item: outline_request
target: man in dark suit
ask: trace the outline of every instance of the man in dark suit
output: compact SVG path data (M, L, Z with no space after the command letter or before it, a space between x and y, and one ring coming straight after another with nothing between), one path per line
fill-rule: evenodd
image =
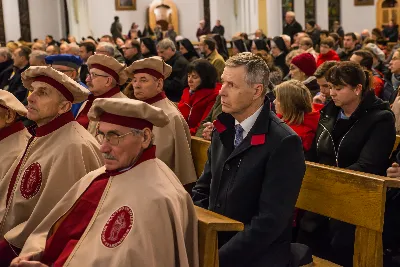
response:
M283 34L287 35L291 37L292 43L294 42L294 36L298 33L303 31L303 29L301 25L299 24L295 18L295 13L291 11L287 11L285 15L285 23L283 29Z
M305 164L301 140L290 127L276 117L270 110L270 103L266 95L269 82L269 69L265 62L259 57L247 52L232 57L227 61L222 78L224 82L220 91L222 112L214 123L215 128L212 134L212 138L204 171L193 189L193 200L195 204L244 223L245 231L236 233L231 232L219 234L219 259L221 267L279 267L289 266L291 257L290 250L293 211L298 196L305 170Z
M175 102L179 102L181 98L184 88L187 87L187 68L189 63L186 59L181 53L177 51L174 43L172 40L165 38L157 44L157 53L166 63L172 67L172 73L168 78L164 80L164 89L165 93L169 100Z
M31 53L31 48L24 46L18 48L14 51L12 56L14 63L14 70L9 79L8 84L4 88L14 95L22 104L27 105L28 103L27 98L28 94L28 90L24 86L21 79L21 75L25 70L29 68L29 57Z

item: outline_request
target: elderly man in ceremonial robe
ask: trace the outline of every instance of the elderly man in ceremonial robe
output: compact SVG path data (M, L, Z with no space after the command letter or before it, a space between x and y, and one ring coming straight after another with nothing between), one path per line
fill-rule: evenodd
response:
M154 127L155 143L157 147L157 157L166 163L175 173L184 185L195 182L197 178L190 150L191 138L189 127L177 108L166 96L163 90L163 82L172 73L172 68L159 57L152 57L145 59L136 61L126 69L127 75L132 78L132 82L134 97L149 104L162 109L168 115L170 122L167 126L162 128L158 127Z
M119 86L125 84L127 77L124 71L126 65L120 63L112 57L100 54L96 54L88 58L87 65L89 69L89 73L86 79L86 83L92 94L89 96L87 101L83 103L76 117L77 122L87 129L93 136L96 134L96 127L97 123L89 121L87 114L91 107L95 98L127 98L121 91Z
M81 102L86 99L89 93L86 89L64 74L49 67L43 66L39 67L31 67L22 74L22 83L32 92L28 97L27 118L35 122L37 126L24 151L0 182L0 266L9 266L10 261L16 256L31 233L48 214L63 196L81 177L103 165L103 161L97 140L80 125L76 122L70 110L73 103Z
M26 116L27 112L26 108L23 105L14 95L4 90L0 90L0 161L1 165L0 170L0 182L19 155L23 152L30 137L30 134L19 119L20 116Z
M64 197L27 240L20 257L13 260L12 266L69 266L73 267L88 266L105 267L116 266L127 267L131 266L150 267L198 267L198 227L196 213L190 197L172 171L160 160L156 158L156 148L153 144L152 126L163 128L169 123L168 117L161 109L140 101L128 99L109 99L95 99L88 115L91 120L99 122L96 136L100 143L105 161L105 166L83 177Z

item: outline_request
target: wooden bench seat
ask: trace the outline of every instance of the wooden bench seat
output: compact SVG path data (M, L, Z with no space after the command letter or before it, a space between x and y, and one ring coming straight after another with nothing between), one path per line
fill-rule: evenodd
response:
M386 197L387 188L400 188L400 180L333 167L310 162L306 162L306 170L296 207L355 225L356 227L354 249L353 266L362 267L383 267L383 258L382 237ZM192 137L192 143L191 148L197 174L200 175L207 160L207 149L210 143L200 138ZM323 259L315 258L315 262L314 266L338 266ZM215 258L213 255L217 254L217 251L212 252L203 250L202 253L212 253L210 258ZM210 265L201 265L204 266L218 266L210 260ZM202 255L203 259L207 259L207 255ZM216 249L218 248L216 244L211 246ZM228 219L225 223L229 224ZM224 226L221 222L220 226Z

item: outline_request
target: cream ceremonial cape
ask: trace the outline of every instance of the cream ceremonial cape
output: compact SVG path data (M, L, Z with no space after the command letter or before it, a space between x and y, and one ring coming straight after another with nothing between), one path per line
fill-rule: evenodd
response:
M183 185L196 182L197 178L190 148L191 138L189 127L179 111L173 103L166 98L164 98L150 105L160 108L168 115L170 122L168 125L162 128L156 127L153 128L153 132L155 136L155 144L157 148L156 153L157 158L163 161L167 166L172 169Z
M3 236L9 243L18 248L22 248L27 238L69 189L81 178L91 171L95 170L104 164L97 140L86 131L83 127L73 120L73 114L69 112L60 116L44 126L37 128L35 138L30 142L23 157L16 160L13 166L0 183L0 240ZM10 196L9 205L6 205L6 198L10 182L17 166L20 161L22 162L19 170Z
M63 266L79 267L84 266L109 267L157 267L198 267L198 227L196 213L191 199L172 171L160 159L149 159L123 173L109 178L108 183L93 217L81 238ZM103 167L85 176L70 190L28 239L20 255L22 256L30 253L37 255L36 259L40 261L40 256L44 249L49 232L53 225L65 214L69 211L95 178L104 173L105 168Z
M20 154L22 154L27 144L28 140L31 136L27 130L23 125L21 121L6 128L11 128L9 129L4 128L4 129L0 130L0 182L4 177ZM2 133L6 135L2 139Z
M89 124L87 130L91 134L94 136L96 135L96 130L98 122L94 122L89 120ZM106 98L127 98L127 96L121 92L119 90L119 92L113 95L108 97L103 97ZM79 110L77 116L76 114L76 118L78 118L79 114L83 111L88 101L87 99L81 106ZM101 95L100 97L97 98L101 98Z

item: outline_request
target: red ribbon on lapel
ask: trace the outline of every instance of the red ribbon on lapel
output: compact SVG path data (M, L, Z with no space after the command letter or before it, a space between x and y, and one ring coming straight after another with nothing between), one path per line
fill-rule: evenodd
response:
M219 120L216 120L213 122L214 126L218 132L218 133L222 133L223 132L227 129L225 125L220 122Z
M265 144L266 134L260 134L258 135L253 135L251 139L251 145L253 146Z

